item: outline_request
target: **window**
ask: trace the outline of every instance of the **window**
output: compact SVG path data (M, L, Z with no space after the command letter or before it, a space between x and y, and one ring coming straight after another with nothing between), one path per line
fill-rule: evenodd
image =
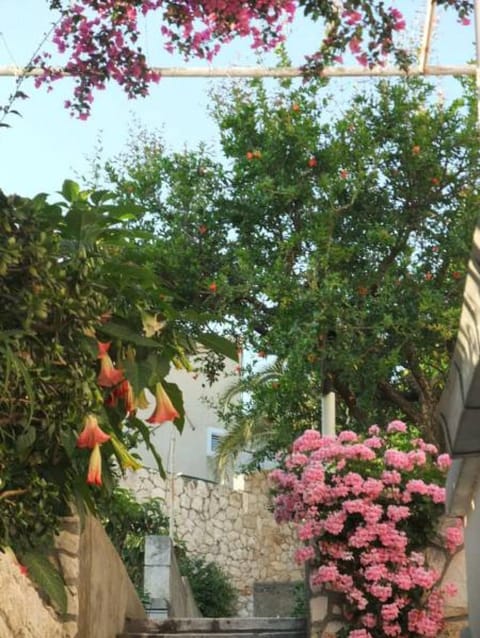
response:
M207 456L213 456L217 449L221 439L225 434L225 430L218 428L209 427L207 431Z

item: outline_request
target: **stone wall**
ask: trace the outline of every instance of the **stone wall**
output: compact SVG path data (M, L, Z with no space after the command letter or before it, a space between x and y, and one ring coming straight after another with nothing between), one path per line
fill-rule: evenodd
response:
M0 634L1 638L44 638L75 638L77 634L78 612L78 595L80 524L77 517L62 518L59 534L55 537L55 548L50 558L62 575L66 585L67 601L67 613L60 619L54 609L47 604L26 574L22 573L19 564L12 553L0 553Z
M463 630L468 624L468 620L465 555L463 546L457 549L452 556L441 545L433 545L427 549L426 556L428 565L434 568L442 575L439 587L449 584L454 584L458 588L455 596L447 597L445 609L446 627L439 638L458 638ZM341 599L338 594L319 589L311 592L310 607L310 623L311 627L310 638L332 638L342 626L342 612ZM447 523L449 519L445 519L442 525Z
M62 518L60 531L55 540L55 547L54 558L65 582L67 597L67 612L63 619L63 634L65 638L77 638L79 609L79 586L80 564L80 541L82 532L79 518L76 516Z
M123 564L100 523L92 517L87 517L82 530L78 517L62 518L60 531L55 540L55 548L50 558L62 575L66 586L67 600L67 613L61 618L46 602L27 575L23 574L13 554L0 553L0 638L114 638L123 629L126 618L145 618L145 613Z
M0 594L1 598L0 611L0 637L5 638L21 637L26 638L37 638L41 636L51 638L66 638L63 625L56 616L53 610L45 605L27 576L22 574L18 564L14 558L9 555L0 553Z
M293 528L286 525L277 525L269 509L268 488L265 476L261 474L246 478L243 490L236 490L214 483L178 476L174 481L164 480L153 470L143 469L129 475L125 482L126 486L133 490L139 500L155 497L164 498L168 515L173 511L174 530L177 537L185 542L188 550L220 565L230 577L239 594L239 605L238 612L240 616L253 616L253 584L261 582L290 582L303 580L303 573L295 564L293 555L297 545ZM279 614L290 615L294 604L291 609L282 609Z

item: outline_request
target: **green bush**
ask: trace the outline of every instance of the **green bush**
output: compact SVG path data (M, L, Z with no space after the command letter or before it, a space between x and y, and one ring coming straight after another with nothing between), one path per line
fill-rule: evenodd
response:
M183 548L177 548L177 557L179 561L181 574L188 578L196 602L200 611L204 617L227 617L235 615L237 600L237 592L231 583L227 574L214 562L209 562L198 556L189 556Z
M294 605L291 614L292 617L301 618L305 618L308 614L307 593L304 581L300 581L294 584Z
M136 501L132 493L128 489L115 488L111 496L101 501L98 507L100 518L106 531L121 557L126 567L128 573L140 596L144 597L143 583L145 535L168 535L168 518L163 511L163 501L158 498L152 498L141 503Z
M144 552L145 535L168 535L169 518L163 513L163 499L153 498L140 503L136 501L132 492L127 489L115 488L110 497L102 499L98 504L98 514L106 531L125 564L127 571L141 598L145 598L143 586ZM188 578L198 607L204 617L227 617L235 614L237 595L227 576L217 564L198 557L189 556L184 545L176 545L176 551L181 573Z

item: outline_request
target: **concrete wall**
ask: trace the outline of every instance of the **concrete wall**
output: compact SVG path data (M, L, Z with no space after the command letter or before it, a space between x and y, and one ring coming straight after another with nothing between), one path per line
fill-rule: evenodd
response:
M182 577L180 571L171 539L167 536L155 535L146 536L145 549L144 590L148 594L150 601L148 612L149 617L155 620L167 617L178 618L193 618L201 616L193 596L188 580Z
M480 638L480 610L477 603L478 595L480 588L480 458L474 456L455 459L449 471L447 483L447 509L452 515L463 516L465 525L465 553L468 600L468 607L470 635L473 638Z
M219 564L230 577L239 594L239 616L253 616L254 583L296 582L303 579L303 573L295 564L293 557L297 544L293 527L277 525L269 508L268 487L265 476L261 474L246 478L243 491L237 491L226 486L178 477L165 481L155 472L144 469L129 475L125 482L127 487L133 490L139 500L155 497L163 498L168 505L167 512L171 511L171 498L173 493L174 528L176 536L184 541L189 551ZM293 610L282 608L278 615L288 615Z
M120 558L100 523L94 517L87 517L80 541L79 606L78 638L115 638L123 629L126 618L145 618L146 614Z
M271 618L283 613L289 615L291 615L296 602L298 585L303 587L303 582L297 580L296 582L268 583L270 582L260 583L255 583L254 588L254 616Z
M67 609L66 615L60 618L54 609L45 603L44 599L27 575L21 574L18 563L14 557L0 553L0 638L76 638L78 633L79 600L78 595L79 574L80 524L77 517L62 518L60 526L61 530L55 539L55 547L50 558L61 574L66 585Z

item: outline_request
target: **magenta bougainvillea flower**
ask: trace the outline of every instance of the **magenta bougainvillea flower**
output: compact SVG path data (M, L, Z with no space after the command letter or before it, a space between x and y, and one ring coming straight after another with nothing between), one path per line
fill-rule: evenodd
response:
M370 67L385 63L389 55L406 69L410 61L400 39L397 43L395 35L406 28L405 18L400 11L381 0L343 0L340 11L337 3L330 0L317 0L313 6L309 0L179 0L173 3L166 0L80 0L49 0L50 7L61 13L53 31L53 43L59 55L67 57L62 69L52 67L52 54L45 50L32 61L43 68L44 73L35 79L36 87L60 79L64 71L74 77L75 86L72 98L64 105L81 119L87 119L96 91L105 89L108 82L114 81L131 97L146 96L151 85L160 81L160 74L149 66L146 54L139 45L144 18L156 13L161 40L168 52L178 51L187 58L195 57L211 61L223 46L237 37L248 38L253 49L261 51L272 50L285 39L286 28L300 8L316 21L322 19L329 27L317 50L310 55L304 68L306 76L342 59L342 54L348 49L359 64ZM469 16L473 11L473 0L437 0L437 5L447 5L456 11L460 24L470 24Z

